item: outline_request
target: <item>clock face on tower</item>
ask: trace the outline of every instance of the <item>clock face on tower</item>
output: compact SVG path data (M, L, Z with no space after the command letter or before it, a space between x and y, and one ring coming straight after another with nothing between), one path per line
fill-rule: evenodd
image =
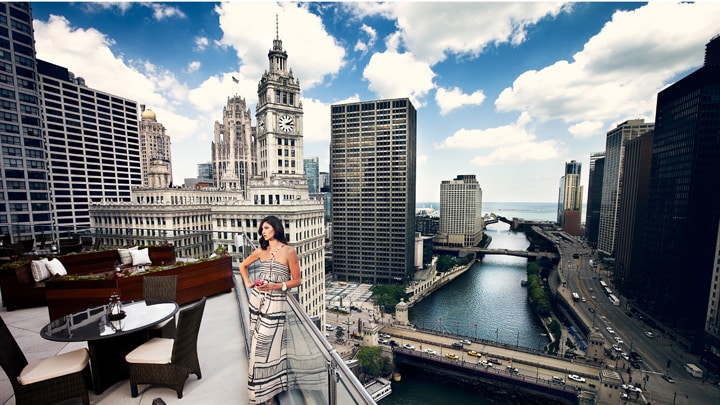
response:
M260 134L264 133L265 131L265 123L264 118L260 118L258 121L258 130Z
M280 129L285 132L289 132L293 130L294 128L294 118L288 115L281 115L278 120L278 124Z

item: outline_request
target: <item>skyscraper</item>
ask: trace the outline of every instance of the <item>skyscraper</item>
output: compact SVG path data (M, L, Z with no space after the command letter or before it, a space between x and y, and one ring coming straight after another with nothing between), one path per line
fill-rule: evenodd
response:
M170 136L166 134L166 129L162 123L158 122L155 112L150 109L145 109L145 105L141 105L140 138L140 148L142 156L141 162L143 177L143 186L149 186L149 176L153 161L159 160L165 163L169 171L169 176L172 181L172 172L171 141Z
M652 157L653 138L654 132L649 131L636 138L626 142L622 182L623 190L620 201L616 247L614 279L616 285L623 289L643 289L646 281L642 274L641 263L642 265L643 229L646 214L649 176Z
M707 44L704 65L658 94L648 201L648 213L645 223L645 255L643 260L645 287L641 296L641 304L658 317L670 324L691 341L693 352L701 352L711 281L716 264L718 227L720 223L720 101L720 36L716 36ZM720 348L716 341L712 345L717 352Z
M0 4L0 19L4 21L0 36L0 51L3 55L0 65L0 107L0 145L2 149L0 156L0 166L2 170L0 177L0 234L11 236L13 242L29 239L39 240L39 235L52 232L53 227L51 190L47 164L46 147L43 131L41 96L34 45L33 21L30 3L4 2ZM53 129L62 124L52 123Z
M333 259L333 272L342 280L375 284L384 283L405 283L412 277L414 269L415 198L416 178L416 111L409 99L389 99L336 105L331 106L331 136L330 169L332 185Z
M603 178L603 186L598 237L598 250L608 255L614 256L615 250L615 240L617 236L617 228L618 206L622 190L621 180L624 155L624 147L626 142L654 128L654 123L645 123L643 119L627 120L617 125L615 129L608 132L606 137L605 164Z
M305 174L308 185L308 189L310 194L316 194L320 192L319 181L319 157L313 157L311 158L306 158L303 162Z
M142 182L141 151L138 124L138 102L87 87L81 77L76 77L64 67L38 60L38 71L41 82L49 156L48 160L53 199L55 204L55 232L61 235L90 228L89 205L94 202L107 201L130 202L131 188L140 186Z
M568 233L575 236L581 236L583 233L581 224L583 189L580 184L581 178L581 163L574 160L565 163L565 174L561 178L559 190L558 213L558 223L561 228Z
M588 190L587 206L585 232L585 237L589 245L594 248L597 246L599 227L600 210L602 194L602 190L605 156L605 152L591 154L590 158Z
M482 216L482 190L475 175L459 175L453 180L442 180L440 187L440 215L439 232L434 239L434 243L445 246L460 247L473 247L478 246L483 237L484 222Z

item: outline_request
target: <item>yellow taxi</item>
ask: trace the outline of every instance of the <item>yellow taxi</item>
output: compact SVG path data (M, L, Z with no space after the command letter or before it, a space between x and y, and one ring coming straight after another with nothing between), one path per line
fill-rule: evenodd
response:
M454 360L458 360L459 358L456 354L448 353L444 355L446 356L444 357Z
M466 353L469 355L475 357L481 357L481 354L473 350L471 350Z

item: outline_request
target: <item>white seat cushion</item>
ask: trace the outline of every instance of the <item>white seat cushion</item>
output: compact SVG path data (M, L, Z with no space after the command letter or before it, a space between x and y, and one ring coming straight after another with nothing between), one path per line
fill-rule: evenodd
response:
M89 359L87 349L79 349L74 351L54 356L46 359L31 361L22 371L18 377L18 382L23 385L26 385L82 371L88 363Z
M132 257L130 253L130 250L137 250L138 248L137 246L126 249L118 249L118 253L121 261L121 264L125 265L129 265L132 264Z
M47 270L46 264L49 262L47 258L45 258L38 260L33 260L31 263L31 271L35 282L39 282L44 280L48 278L52 275L48 269Z
M171 361L174 339L158 338L154 338L135 349L127 355L125 359L128 363L153 364L169 364Z

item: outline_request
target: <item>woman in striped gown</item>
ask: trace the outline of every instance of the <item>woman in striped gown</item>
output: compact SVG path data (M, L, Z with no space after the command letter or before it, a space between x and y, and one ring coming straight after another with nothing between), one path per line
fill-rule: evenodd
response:
M252 288L250 299L250 324L251 342L248 372L248 391L251 404L265 403L270 404L274 396L288 389L286 332L284 327L286 319L286 291L302 283L298 257L294 249L288 246L282 222L276 216L268 216L260 223L260 247L250 254L240 265L240 273L247 288ZM247 267L259 260L260 268L257 280L250 281Z

